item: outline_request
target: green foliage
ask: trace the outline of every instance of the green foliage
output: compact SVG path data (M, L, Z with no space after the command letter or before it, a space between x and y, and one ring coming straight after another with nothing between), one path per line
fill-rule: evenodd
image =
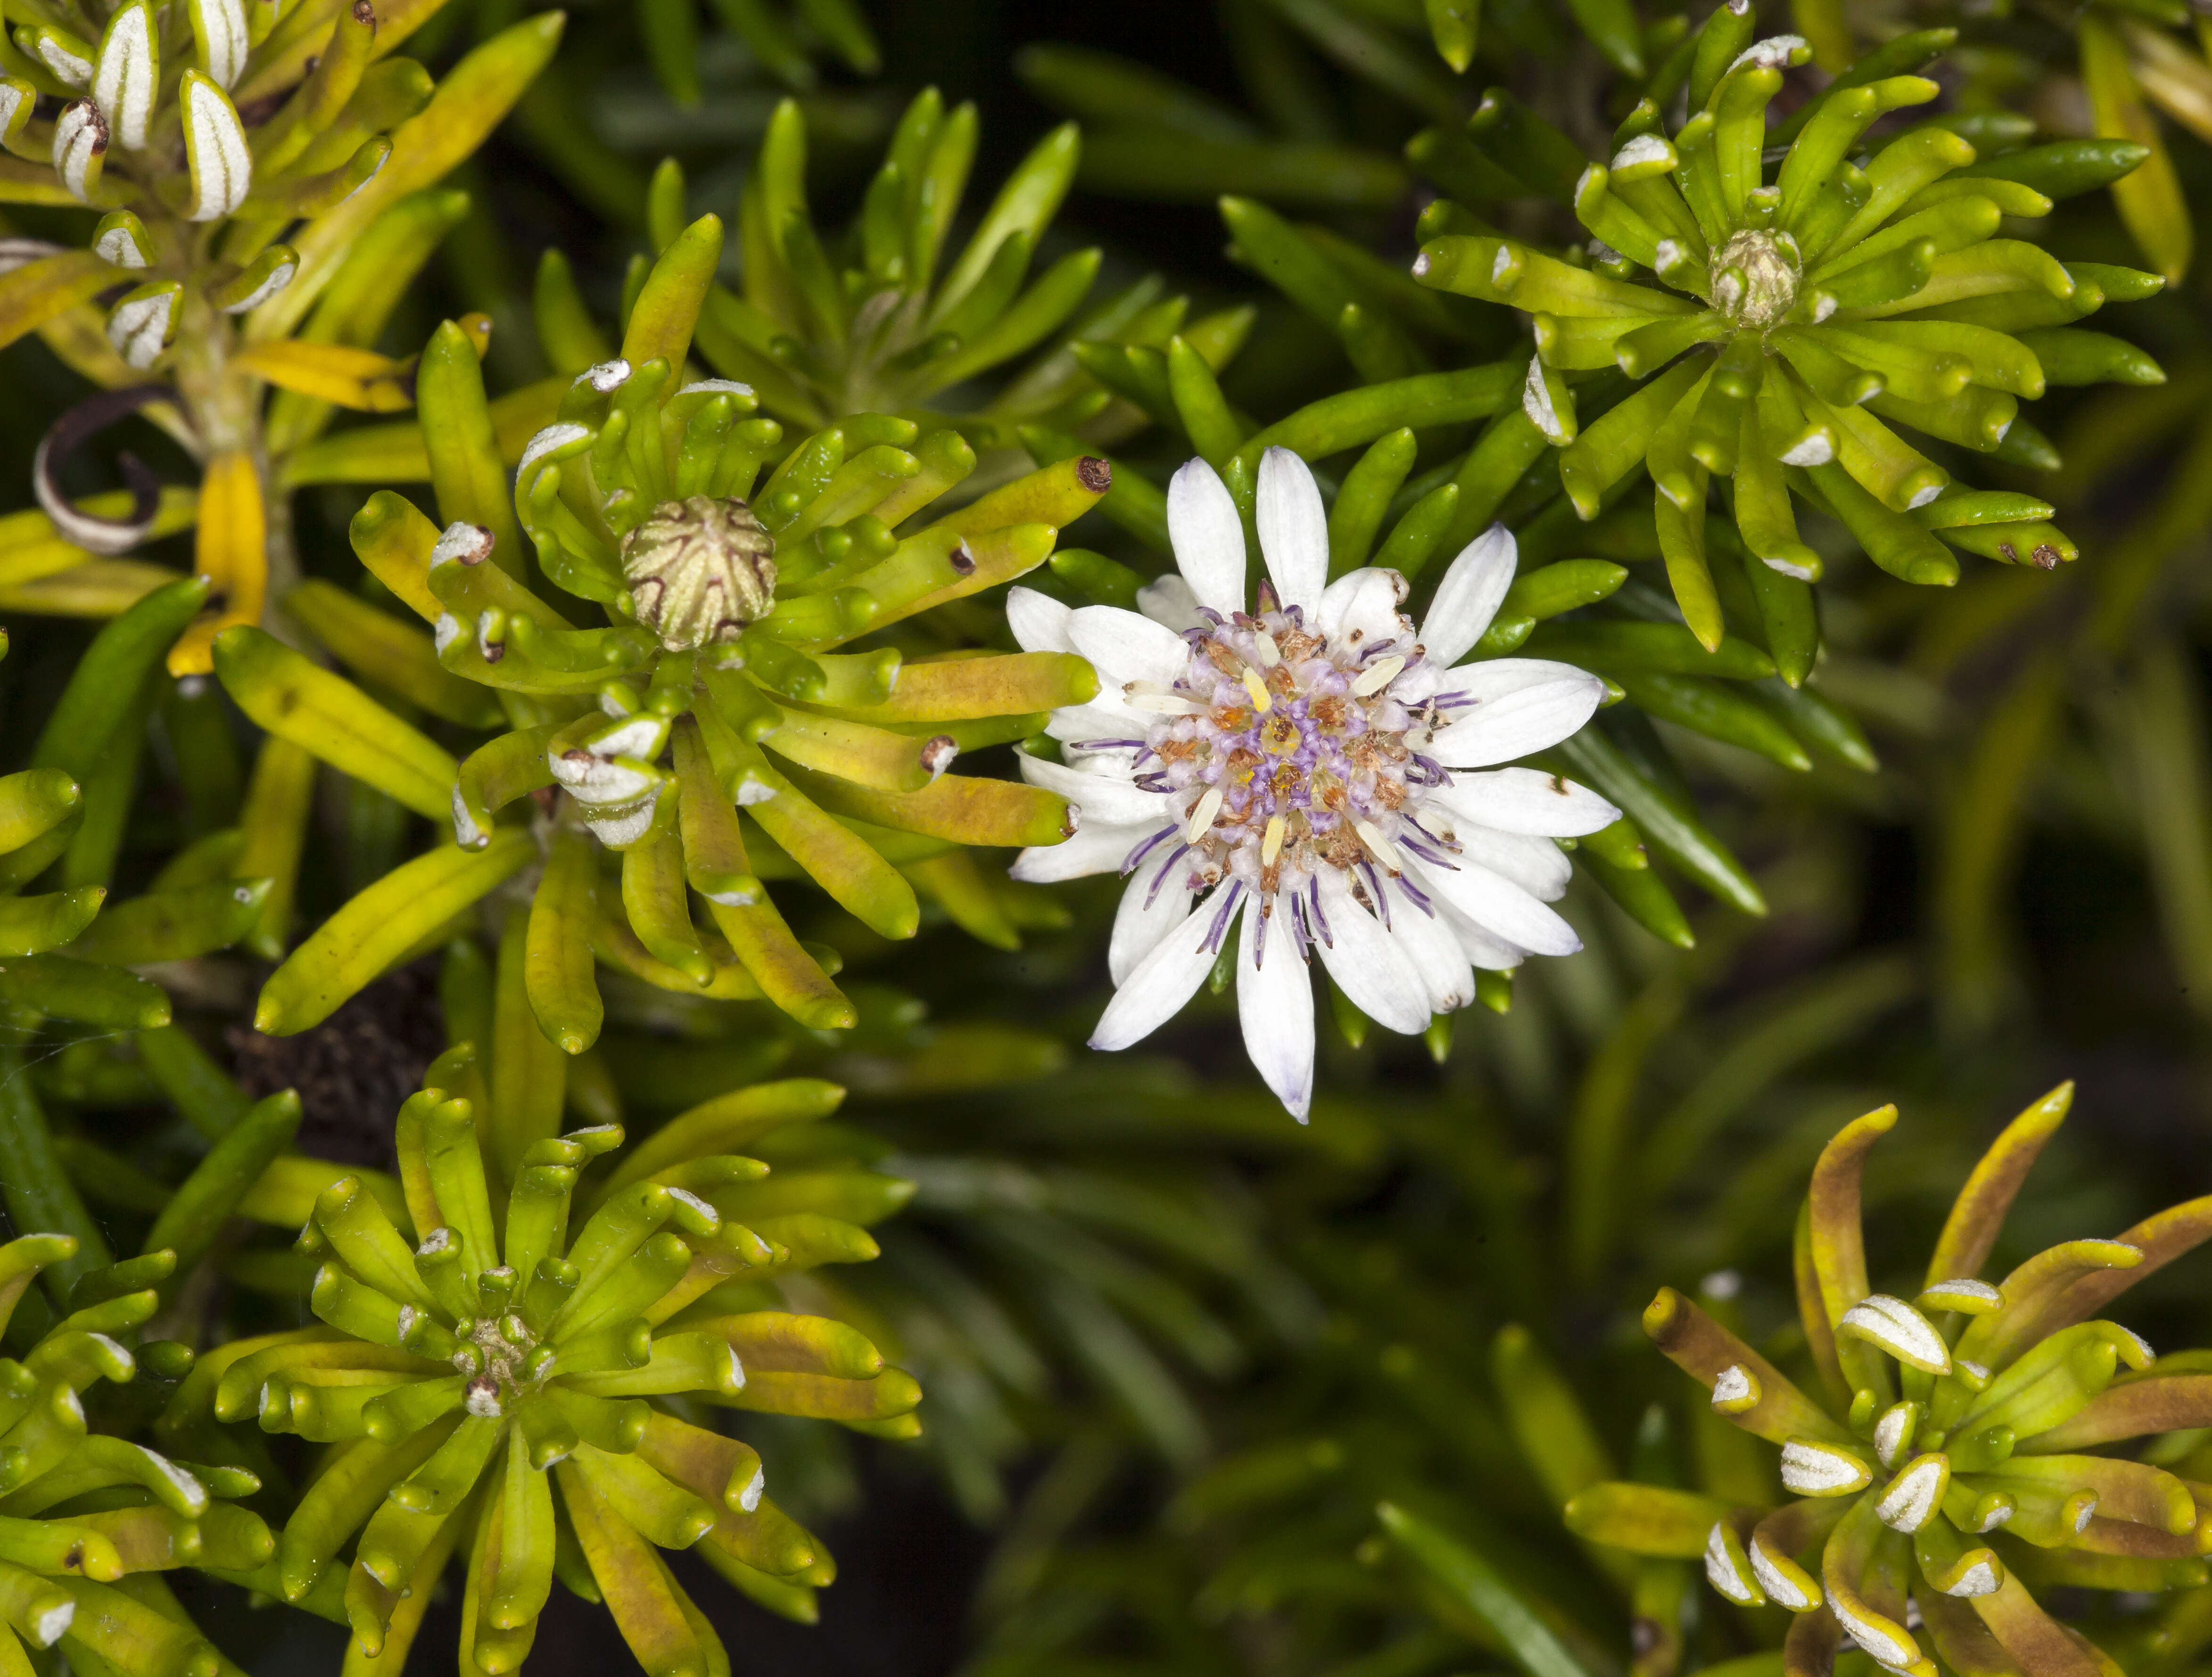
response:
M2036 1292L2112 1290L2193 1241L2191 1109L2212 985L2212 782L2201 672L2210 341L2190 276L2212 115L2203 24L2166 0L1977 8L1833 0L1219 0L1225 82L1173 37L998 53L1066 124L1034 141L922 41L950 23L841 0L648 0L563 20L500 7L12 6L1 67L0 441L26 509L0 515L4 706L20 743L0 787L0 1182L8 1211L0 1611L33 1669L231 1670L156 1574L174 1568L344 1624L349 1671L396 1669L441 1573L459 1569L464 1669L512 1668L556 1584L601 1604L649 1670L722 1670L751 1609L676 1585L664 1552L690 1548L769 1612L844 1613L818 1530L887 1460L921 1460L995 1546L973 1600L970 1671L1779 1677L1883 1662L1917 1672L2185 1677L2206 1646L2197 1364ZM1230 965L1145 1058L1085 1052L1116 927L1109 891L1006 880L1004 856L1085 817L989 759L1098 686L1079 656L1010 653L1000 584L1132 611L1172 568L1165 485L1196 455L1258 528L1257 461L1279 444L1315 467L1333 576L1379 563L1424 594L1493 520L1517 536L1521 565L1475 657L1555 659L1602 675L1613 702L1538 767L1617 804L1560 900L1584 952L1481 979L1478 1008L1396 1040L1334 992L1309 1129L1227 1066ZM2046 1103L1998 1140L1948 1225L1930 1188L1976 1170L1984 1111L2073 1071L2093 1072L2070 1140ZM338 1090L389 1072L408 1030L448 1050L392 1125L412 1069L341 1148ZM2203 1339L2194 1269L2178 1262L2136 1295L2157 1343ZM1895 1090L1910 1121L1857 1164L1877 1119L1837 1126ZM1648 1325L1701 1385L1658 1367L1630 1313L1658 1288ZM1218 240L1130 200L1218 209Z
M445 1054L396 1121L403 1212L396 1218L359 1174L323 1188L296 1249L319 1260L310 1294L322 1327L237 1340L202 1361L168 1402L159 1431L226 1449L224 1424L254 1417L263 1431L338 1446L301 1496L272 1557L252 1582L287 1601L330 1609L335 1597L363 1656L402 1662L448 1555L465 1557L463 1661L476 1668L507 1668L527 1655L555 1578L599 1601L648 1667L676 1647L700 1663L720 1657L714 1635L653 1550L697 1548L745 1594L803 1619L834 1570L817 1541L764 1497L758 1453L645 1399L829 1418L894 1433L920 1395L859 1334L822 1318L758 1309L769 1278L872 1252L863 1231L761 1184L769 1166L720 1150L834 1106L837 1091L805 1080L735 1091L678 1119L625 1157L618 1124L533 1136L533 1113L501 1101L502 1069L465 1045ZM340 1548L357 1538L350 1569L335 1565ZM838 1208L866 1212L849 1189ZM877 1192L873 1216L898 1200Z
M1595 520L1642 466L1656 484L1655 535L1681 617L1710 653L1725 634L1705 534L1709 484L1724 478L1742 547L1781 580L1759 585L1770 623L1801 625L1796 678L1810 667L1811 609L1796 589L1823 574L1822 556L1798 538L1793 498L1832 517L1880 568L1909 583L1949 586L1959 574L1948 547L2051 569L2076 551L2032 497L1972 493L1883 422L2032 468L2056 465L2056 451L2020 417L2020 398L2040 396L2049 377L2030 342L2048 352L2061 374L2158 383L2165 375L2146 360L2096 368L2070 325L2106 301L2154 295L2158 276L2092 266L2075 275L2033 243L1995 237L2004 220L2047 214L2051 194L2095 185L2102 167L2081 167L2072 146L1984 152L1943 122L1897 132L1857 167L1848 159L1868 128L1888 112L1932 100L1938 85L1912 74L1853 73L1791 119L1797 133L1768 181L1764 158L1769 102L1809 50L1801 40L1750 44L1750 22L1722 8L1694 39L1687 91L1695 112L1670 139L1649 98L1617 129L1612 164L1583 167L1566 137L1498 93L1470 125L1480 146L1527 187L1565 197L1594 240L1584 268L1463 224L1449 205L1431 210L1431 237L1414 266L1424 283L1520 308L1536 323L1522 416L1559 454L1560 483L1579 519ZM2112 159L2117 173L2140 163L2140 148ZM1583 418L1585 388L1606 410Z
M596 1040L603 1006L592 979L593 956L651 984L732 1000L764 997L815 1027L850 1026L851 1005L769 903L760 878L803 873L878 937L911 938L919 924L915 867L927 890L991 899L961 868L959 847L1056 844L1074 829L1065 799L1014 782L945 773L959 750L1021 738L1037 714L1096 693L1090 669L1069 655L979 657L908 675L896 644L841 653L848 641L1024 574L1107 487L1108 469L1089 456L1038 471L933 520L920 516L975 467L961 434L881 413L855 416L789 446L744 385L677 379L711 288L721 227L708 216L675 240L635 293L621 356L579 373L523 453L511 506L476 358L459 325L441 327L417 375L423 447L445 531L388 490L370 498L350 528L356 554L384 588L431 623L431 636L323 585L303 585L317 637L361 676L390 687L402 659L446 692L450 720L501 729L459 760L355 684L325 673L252 625L226 630L215 646L219 675L232 698L270 733L266 752L307 751L425 817L452 820L455 845L434 848L364 889L282 965L262 989L258 1028L281 1035L314 1026L376 976L445 939L446 928L526 867L543 866L517 958L531 1011L547 1040L573 1056ZM535 574L569 596L583 628L530 589ZM695 891L714 922L708 934L693 922Z
M2155 1215L2115 1239L2069 1241L2024 1261L1998 1284L1980 1279L2024 1177L2072 1102L2064 1085L2020 1115L1978 1163L1950 1212L1913 1301L1872 1291L1858 1201L1868 1151L1897 1121L1894 1108L1878 1109L1838 1133L1818 1159L1795 1242L1805 1344L1824 1406L1699 1308L1668 1288L1644 1311L1644 1329L1669 1358L1709 1388L1712 1410L1749 1433L1781 1445L1781 1486L1799 1499L1772 1509L1616 1481L1590 1485L1565 1504L1568 1527L1588 1540L1648 1556L1703 1559L1712 1587L1739 1606L1787 1607L1789 1658L1819 1660L1848 1639L1889 1666L1935 1671L1906 1622L1908 1600L1937 1656L1956 1669L1993 1644L2023 1668L2048 1668L2071 1644L2032 1587L2062 1586L2155 1594L2203 1585L2206 1569L2194 1554L2198 1510L2185 1472L2191 1461L2162 1438L2146 1460L2085 1452L2150 1434L2179 1434L2194 1425L2185 1372L2202 1352L2168 1357L2157 1375L2115 1381L2120 1364L2143 1376L2154 1357L2138 1334L2094 1315L2138 1276L2185 1255L2212 1230L2194 1203ZM1817 1573L1799 1564L1819 1550Z

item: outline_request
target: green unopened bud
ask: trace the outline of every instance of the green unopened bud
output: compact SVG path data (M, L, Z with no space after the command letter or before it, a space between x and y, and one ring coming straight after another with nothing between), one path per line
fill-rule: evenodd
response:
M775 582L775 542L744 501L696 495L662 503L623 539L622 565L641 623L658 635L666 649L683 652L714 641L732 640L772 609Z
M1709 267L1711 300L1718 307L1749 329L1762 330L1780 321L1796 304L1802 270L1793 240L1759 229L1743 229L1733 234L1713 252Z

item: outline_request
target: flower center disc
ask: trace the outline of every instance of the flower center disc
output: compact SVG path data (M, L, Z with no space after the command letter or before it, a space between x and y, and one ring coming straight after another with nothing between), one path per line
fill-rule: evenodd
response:
M1802 272L1792 240L1763 230L1747 229L1735 233L1713 252L1708 267L1712 303L1745 327L1761 331L1778 322L1796 304Z
M1377 865L1395 874L1401 865L1395 844L1422 839L1443 848L1449 843L1401 823L1410 787L1441 780L1443 772L1419 753L1438 718L1430 702L1407 702L1394 689L1413 649L1411 625L1399 618L1394 634L1338 641L1308 626L1302 613L1264 607L1188 635L1189 662L1159 706L1169 714L1148 731L1142 755L1157 764L1137 777L1139 786L1177 794L1181 847L1208 884L1228 877L1270 901L1279 890L1297 891L1325 869L1345 872Z

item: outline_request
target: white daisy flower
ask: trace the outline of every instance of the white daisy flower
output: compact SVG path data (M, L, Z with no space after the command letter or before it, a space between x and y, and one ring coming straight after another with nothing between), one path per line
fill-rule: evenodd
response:
M1024 775L1080 805L1081 829L1063 844L1024 851L1012 871L1024 881L1061 880L1117 869L1131 878L1112 931L1109 970L1118 988L1091 1041L1101 1050L1130 1047L1178 1012L1234 938L1239 1018L1249 1054L1269 1085L1301 1121L1310 1109L1316 1036L1308 961L1316 952L1343 994L1384 1028L1408 1035L1474 998L1473 969L1510 969L1527 954L1567 955L1582 946L1573 929L1546 903L1565 892L1571 865L1552 840L1593 833L1620 813L1590 790L1533 769L1494 768L1558 744L1583 726L1607 690L1598 677L1556 661L1500 658L1454 666L1486 629L1516 572L1515 541L1496 525L1459 555L1442 580L1420 631L1400 611L1408 585L1396 571L1367 567L1328 584L1327 519L1312 473L1292 452L1273 448L1259 466L1255 520L1267 574L1248 611L1245 542L1236 504L1212 467L1195 459L1179 470L1168 491L1168 525L1179 568L1142 591L1139 611L1063 605L1030 589L1012 592L1009 620L1024 649L1074 652L1097 667L1103 689L1092 703L1056 711L1048 726L1066 763L1024 757Z

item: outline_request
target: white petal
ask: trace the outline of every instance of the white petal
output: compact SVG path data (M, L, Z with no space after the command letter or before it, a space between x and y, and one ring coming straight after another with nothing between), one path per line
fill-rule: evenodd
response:
M1170 571L1139 589L1137 598L1139 611L1180 634L1189 629L1206 626L1200 613L1198 599L1190 585L1179 572Z
M1316 616L1317 627L1329 640L1359 649L1377 641L1389 641L1403 632L1400 609L1408 589L1402 574L1388 568L1364 567L1330 584L1322 594Z
M1212 467L1202 459L1193 459L1180 468L1170 483L1166 501L1169 532L1178 566L1200 604L1224 615L1245 609L1245 548L1242 520L1231 495Z
M1512 535L1501 524L1493 524L1458 554L1439 584L1421 629L1421 640L1430 659L1439 666L1448 666L1470 649L1487 629L1515 575L1518 549Z
M1068 622L1072 648L1095 665L1103 685L1115 690L1132 681L1170 684L1185 671L1190 652L1186 643L1172 630L1139 614L1114 607L1093 606L1075 610Z
M1243 910L1237 972L1237 991L1241 1029L1248 1055L1267 1084L1297 1120L1305 1122L1310 1109L1315 1057L1314 999L1310 975L1291 935L1286 904L1267 917L1255 903ZM1255 943L1264 927L1266 936L1255 961Z
M1317 485L1304 460L1288 449L1273 446L1264 452L1257 473L1255 525L1263 558L1278 597L1285 606L1296 605L1310 613L1316 610L1327 581L1328 555L1327 517Z
M1122 1049L1142 1039L1179 1012L1205 978L1217 956L1206 947L1207 934L1218 904L1210 896L1161 939L1119 987L1089 1042L1091 1048L1109 1051Z
M1105 765L1116 760L1126 765L1127 753L1098 754L1093 760L1100 763L1103 772L1090 772L1017 752L1021 771L1026 781L1064 796L1080 807L1085 823L1116 825L1142 824L1155 828L1169 824L1176 818L1170 807L1171 794L1148 791L1132 784L1125 772L1105 771Z
M1561 956L1576 953L1583 945L1571 926L1556 913L1519 886L1487 868L1465 859L1455 870L1444 870L1415 860L1408 862L1425 892L1446 901L1481 927L1520 947L1537 954Z
M1323 876L1322 897L1329 940L1315 939L1331 980L1360 1011L1385 1028L1402 1035L1415 1035L1425 1029L1430 1018L1425 987L1397 944L1368 910L1358 905L1340 876L1332 871Z
M1132 849L1155 829L1148 826L1084 823L1073 835L1056 845L1024 849L1008 870L1009 877L1024 883L1048 884L1118 871Z
M1438 804L1461 819L1503 831L1552 837L1579 837L1598 831L1620 818L1620 811L1597 793L1563 778L1528 768L1455 774L1449 785L1427 791L1423 804Z
M1086 705L1065 707L1052 713L1044 731L1066 746L1073 743L1108 739L1141 738L1148 725L1159 720L1157 715L1146 715L1131 709L1103 692L1097 700ZM1126 764L1133 754L1124 752L1119 759Z
M1559 681L1597 682L1599 678L1575 665L1555 660L1523 658L1502 658L1474 661L1449 669L1438 691L1458 694L1479 702L1493 700L1544 683Z
M1605 690L1594 677L1582 681L1544 684L1492 701L1441 730L1431 743L1430 754L1449 769L1458 769L1508 763L1559 743L1578 731L1594 713Z
M1450 1012L1470 1003L1475 997L1471 964L1453 931L1438 918L1425 911L1401 893L1392 893L1390 933L1424 986L1431 1014Z
M1117 986L1124 982L1135 968L1189 913L1191 894L1180 878L1159 879L1162 870L1171 864L1187 878L1188 863L1176 856L1176 846L1164 842L1160 848L1133 872L1118 908L1109 947L1109 975Z
M1455 672L1456 690L1472 692L1477 700L1434 735L1430 754L1449 769L1477 768L1507 763L1556 744L1575 733L1594 713L1606 691L1602 680L1569 666L1537 660L1502 659Z
M1453 833L1465 859L1497 873L1542 901L1552 902L1563 894L1571 878L1571 862L1553 841L1530 835L1506 833L1469 824L1456 825Z
M1484 928L1431 891L1440 917L1451 930L1459 945L1474 967L1486 971L1510 971L1522 964L1528 952Z
M1008 592L1006 607L1008 623L1018 645L1026 652L1072 652L1068 625L1073 615L1072 608L1034 589L1017 586Z

